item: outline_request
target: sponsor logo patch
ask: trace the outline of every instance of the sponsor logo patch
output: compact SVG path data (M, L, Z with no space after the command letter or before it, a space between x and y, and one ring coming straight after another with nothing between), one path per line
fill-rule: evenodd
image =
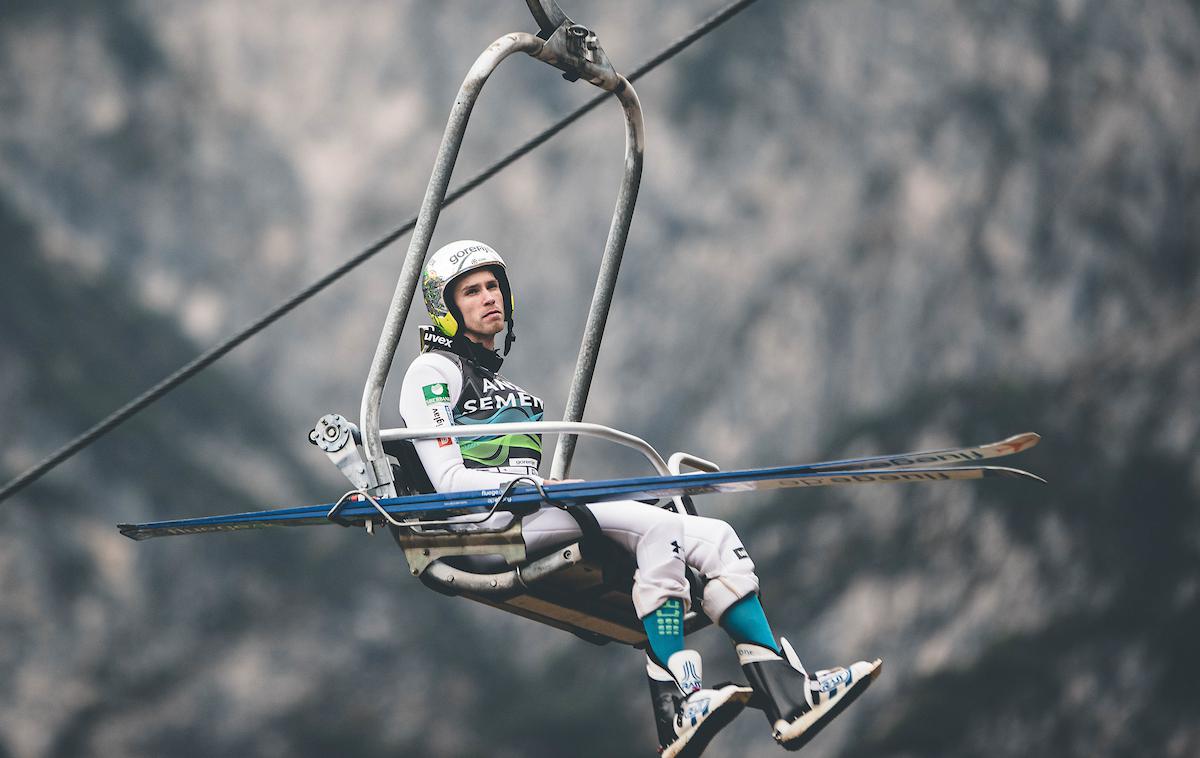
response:
M422 389L425 401L427 405L443 404L449 404L449 389L447 384L443 383L433 383L435 384L425 385Z

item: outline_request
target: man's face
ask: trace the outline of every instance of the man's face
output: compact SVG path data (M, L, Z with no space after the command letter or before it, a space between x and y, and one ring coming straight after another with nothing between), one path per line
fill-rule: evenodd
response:
M494 350L494 336L505 328L504 306L502 292L495 274L486 268L468 273L453 282L453 300L462 317L461 329L468 338L489 348Z

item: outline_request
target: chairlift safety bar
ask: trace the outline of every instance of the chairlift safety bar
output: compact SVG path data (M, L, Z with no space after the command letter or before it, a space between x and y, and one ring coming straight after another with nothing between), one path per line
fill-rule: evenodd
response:
M667 462L656 449L640 437L603 425L585 422L549 422L541 421L476 425L457 425L445 427L383 429L380 433L382 441L389 442L404 440L421 440L443 438L471 437L516 434L571 434L601 438L638 451L647 459L658 474L666 476L673 473Z
M381 431L381 440L387 442L405 440L453 438L468 436L519 434L540 434L579 435L597 437L636 450L644 456L660 476L680 475L682 464L700 471L712 472L720 470L716 464L683 452L674 453L669 460L664 460L655 448L642 438L604 425L585 422L525 422L478 425L460 425L419 429L409 428L386 429ZM672 497L676 512L695 514L695 509L688 498Z

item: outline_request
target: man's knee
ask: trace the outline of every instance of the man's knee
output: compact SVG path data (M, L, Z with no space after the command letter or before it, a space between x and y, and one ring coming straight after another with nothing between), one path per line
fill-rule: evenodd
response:
M704 589L704 610L715 622L732 605L745 596L758 591L759 583L754 564L734 529L726 522L716 519L705 519L704 527L713 546L714 554L710 555L707 565L699 567L707 580Z
M759 581L752 569L744 572L739 570L727 571L715 576L708 577L703 590L703 606L705 613L716 623L728 608L743 598L759 591Z
M711 518L701 518L698 537L707 544L708 550L700 550L698 556L704 565L696 566L707 575L716 573L726 569L735 573L753 572L754 567L745 548L732 526L722 520Z

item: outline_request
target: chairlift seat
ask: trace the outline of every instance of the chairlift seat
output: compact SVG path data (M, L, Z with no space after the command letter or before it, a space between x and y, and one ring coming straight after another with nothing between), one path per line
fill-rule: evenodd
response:
M599 645L616 642L643 649L647 642L644 626L634 610L631 597L636 560L627 551L595 529L581 523L581 537L529 555L520 532L520 515L515 515L513 524L506 530L455 532L451 529L426 530L391 526L392 535L409 556L410 566L425 585L444 595L459 596L570 632L587 641ZM384 449L391 459L396 482L408 495L434 492L410 440L385 441ZM692 596L691 610L684 617L684 633L692 633L712 623L701 610L703 579L689 568L688 578ZM516 555L524 556L513 564L499 553L485 551L499 539ZM436 543L437 557L425 564L421 552L430 549L429 543Z

